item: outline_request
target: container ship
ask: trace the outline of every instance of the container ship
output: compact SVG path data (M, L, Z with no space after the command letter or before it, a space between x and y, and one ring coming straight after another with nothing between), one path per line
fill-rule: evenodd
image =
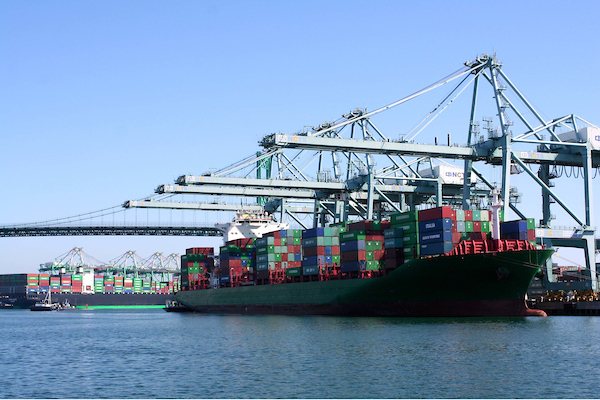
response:
M256 238L242 238L228 241L220 249L219 264L212 268L195 266L194 261L182 262L180 291L174 295L178 302L198 312L209 313L421 317L465 317L546 315L543 311L528 309L524 297L531 282L554 252L536 245L533 219L504 222L501 210L453 210L448 205L429 209L392 214L389 220L367 220L302 230L289 229L270 232ZM198 260L206 260L209 254L197 255Z
M116 308L139 307L163 307L168 300L172 300L175 292L179 289L179 278L162 282L116 274L95 274L91 271L76 274L62 273L55 275L47 273L17 274L6 274L0 275L0 294L4 299L4 303L12 305L14 309L28 309L37 302L43 300L50 292L53 303L66 303L78 308Z

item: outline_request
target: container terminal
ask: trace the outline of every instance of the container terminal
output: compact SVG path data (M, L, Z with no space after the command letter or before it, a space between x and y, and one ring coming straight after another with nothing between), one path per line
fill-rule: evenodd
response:
M220 226L108 226L54 225L26 224L0 228L0 235L11 236L126 234L223 236L226 244L216 258L215 267L221 280L223 265L233 262L232 268L256 268L242 286L261 286L256 277L264 266L265 254L256 254L256 261L237 257L237 246L241 257L251 257L235 240L259 240L270 232L253 231L240 221L242 214L254 219L255 225L279 225L272 232L288 231L290 222L304 232L341 226L347 228L358 222L392 221L394 215L444 208L452 211L450 234L419 237L420 241L444 239L439 242L419 243L418 251L403 253L403 263L390 271L387 260L400 258L383 245L353 251L368 252L369 260L357 255L323 254L322 243L335 237L316 234L317 250L298 244L286 244L286 251L266 254L267 263L287 263L285 270L276 268L278 281L314 279L322 277L358 275L391 280L377 275L397 276L401 266L422 264L422 259L505 253L511 251L545 252L558 247L579 248L585 257L581 278L585 288L575 288L547 257L535 275L528 296L532 307L572 298L593 303L598 291L596 254L599 244L595 234L592 184L600 165L600 128L573 113L547 120L542 115L507 76L495 55L484 54L464 63L460 69L423 89L383 107L370 111L365 108L354 109L333 122L325 122L291 134L270 133L258 142L263 150L226 167L199 175L182 175L172 184L160 184L151 197L124 202L121 212L136 209L164 209L197 212L224 211L238 213L238 225L231 230ZM386 127L394 134L387 134L373 120L418 99L438 92L438 87L447 90L415 125L403 125L406 116ZM438 122L460 101L462 93L468 93L468 117L462 146L454 142L449 132L441 134ZM498 227L509 222L516 224L516 238L491 237L483 221L469 220L461 214L491 213L493 193L496 189L499 193ZM517 183L538 188L541 194L540 219L530 219L522 209L522 195L516 187ZM404 236L385 237L386 229L357 229L373 239L382 234L391 246L405 245ZM565 197L554 185L560 178L581 187L578 196L571 190ZM552 207L558 207L570 220L567 227L554 227ZM471 230L477 221L480 237L457 237L463 223ZM178 298L203 288L191 290L184 284L184 264ZM358 261L359 271L341 271L341 265ZM483 172L487 166L499 174L492 179ZM584 212L575 212L574 201L582 203ZM307 278L317 265L320 277ZM362 261L372 269L363 271ZM208 282L217 285L215 275ZM304 271L307 261L312 269ZM426 261L433 267L438 261ZM511 244L496 241L517 241Z

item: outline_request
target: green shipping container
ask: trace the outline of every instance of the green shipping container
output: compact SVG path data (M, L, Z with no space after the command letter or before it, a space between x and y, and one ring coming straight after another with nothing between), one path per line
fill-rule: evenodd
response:
M288 268L286 271L286 276L291 277L301 276L302 274L302 267L298 267L294 268Z
M377 250L381 250L383 249L383 245L381 241L366 241L366 250L368 251Z
M360 240L365 240L366 238L366 232L363 230L358 230L356 231L351 231L340 234L340 241L343 242L353 241Z
M371 271L373 271L380 270L382 265L381 265L380 261L367 261L366 264L366 270Z
M473 232L474 230L474 228L473 221L465 221L465 231L468 232Z
M403 229L405 233L404 232L405 237L407 233L418 233L418 222L407 222L409 223L403 223L393 227L395 227Z
M393 226L403 224L407 222L411 222L418 221L418 211L407 211L409 212L404 212L393 214L391 216L391 225Z
M535 219L533 218L528 218L526 219L527 223L527 228L528 230L535 229Z
M410 234L405 234L403 237L403 245L406 246L414 246L419 247L419 237L417 233L408 233Z
M485 233L491 232L490 231L490 225L489 221L481 221L481 231Z
M388 238L390 239L385 239L384 243L384 247L387 248L401 248L405 245L404 244L403 238Z

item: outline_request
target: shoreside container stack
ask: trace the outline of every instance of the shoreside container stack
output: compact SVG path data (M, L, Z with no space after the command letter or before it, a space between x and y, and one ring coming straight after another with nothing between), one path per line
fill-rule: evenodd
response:
M373 271L379 271L386 268L384 242L385 240L384 231L391 226L389 221L369 220L362 221L348 224L346 232L340 233L341 265L341 273L352 274Z
M50 279L50 292L53 293L60 293L61 280L60 276L51 276Z
M48 274L39 274L39 293L48 293L50 290L50 275Z
M340 239L339 234L341 227L318 227L306 230L302 232L302 275L305 280L318 280L322 269L326 269L340 263Z
M27 274L27 292L30 293L37 293L39 289L39 282L38 275L36 274Z

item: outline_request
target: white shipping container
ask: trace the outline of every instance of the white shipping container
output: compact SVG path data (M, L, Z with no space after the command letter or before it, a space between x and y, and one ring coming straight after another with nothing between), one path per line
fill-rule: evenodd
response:
M93 271L85 271L82 275L82 292L85 293L93 293L94 291L95 280Z
M600 129L592 127L585 127L580 129L577 131L572 131L557 135L562 141L571 142L591 142L593 150L600 150Z
M462 185L463 183L464 168L447 165L438 165L434 166L433 173L430 168L421 170L419 172L423 178L435 178L442 177L442 184L458 184ZM471 175L471 183L477 183L477 177L474 172Z

